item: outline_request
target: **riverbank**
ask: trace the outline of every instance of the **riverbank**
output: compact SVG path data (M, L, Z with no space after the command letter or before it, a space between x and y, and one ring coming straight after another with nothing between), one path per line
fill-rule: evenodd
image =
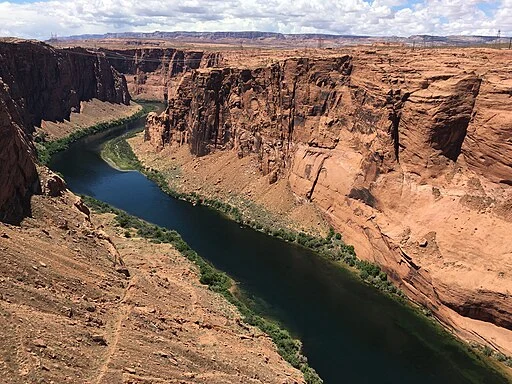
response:
M178 192L188 194L197 194L210 199L222 201L238 208L243 214L245 219L258 222L267 227L272 227L276 229L283 228L300 232L305 232L316 237L324 237L328 234L330 225L315 206L310 202L304 199L299 199L292 193L286 180L282 177L270 185L269 177L262 175L256 155L246 156L240 159L235 151L218 151L203 157L198 157L191 154L187 145L166 147L157 152L150 142L144 142L142 134L129 139L129 143L139 159L148 167L157 170L166 177L172 189Z
M101 150L101 157L112 167L121 171L137 170L141 170L140 164L136 157L134 156L130 146L127 141L130 138L136 135L139 131L132 131L108 141L104 144Z
M48 135L47 130L50 123L43 124L46 129L35 132L34 139L40 164L44 165L48 165L53 155L68 148L69 145L84 137L97 133L102 132L117 126L130 123L144 116L155 108L156 103L143 103L139 104L132 101L129 106L117 106L112 113L106 116L101 116L84 118L83 114L89 114L97 110L92 107L82 114L73 114L69 122L61 123L53 123L52 136ZM74 124L75 120L94 122L92 125L86 125Z
M68 119L61 121L42 121L40 127L36 127L34 138L46 138L47 141L54 141L68 136L76 131L85 129L95 125L107 123L124 118L129 118L139 111L143 108L139 100L133 100L127 105L107 102L96 99L88 101L81 101L79 110L72 111Z
M136 170L144 174L153 181L166 193L172 197L187 201L193 204L201 204L217 210L238 223L277 238L300 245L317 253L335 262L340 262L358 272L361 279L365 282L403 302L406 296L389 281L386 274L375 264L357 259L353 247L344 243L340 233L336 233L330 227L325 237L315 236L302 231L297 231L293 229L279 227L278 223L272 225L256 220L237 207L225 201L214 199L195 192L189 193L179 191L173 188L172 181L167 178L159 171L144 165L135 154L132 146L126 141L136 136L138 132L131 132L108 141L102 148L101 155L108 163L113 162L118 169L125 170Z
M220 294L230 303L236 307L243 317L244 322L259 329L270 337L277 347L281 357L304 374L304 378L308 384L319 384L323 382L314 370L308 365L306 357L302 354L300 341L293 339L287 331L280 328L277 324L257 315L241 300L232 293L232 280L224 273L216 269L193 250L181 237L177 232L151 224L112 207L105 203L89 197L84 197L85 203L95 211L99 213L108 213L113 214L118 226L126 230L125 237L130 237L134 234L139 237L146 238L157 244L165 243L170 244L181 254L197 266L199 270L200 282L208 286L212 291Z
M271 226L249 217L237 207L223 201L207 197L197 193L180 192L172 188L169 180L160 172L152 168L145 167L139 160L126 140L135 135L131 133L112 140L106 144L102 152L102 158L119 159L117 167L126 170L130 169L139 171L157 184L161 189L172 197L187 201L193 204L202 204L218 211L240 224L274 237L297 244L315 252L335 262L343 263L357 273L363 281L385 293L391 295L403 303L406 296L389 281L387 275L375 264L357 259L353 247L344 243L340 233L335 233L331 227L325 237L314 236L305 232L280 227L275 223Z
M288 229L266 227L265 225L243 215L238 208L232 206L224 201L220 201L203 196L197 192L187 193L176 191L173 187L178 182L168 175L169 165L161 171L157 170L158 157L163 157L169 154L152 154L153 161L147 164L137 164L138 160L132 149L141 150L135 144L140 144L141 134L129 140L131 148L124 146L123 157L130 158L130 163L159 185L162 190L174 197L189 201L195 204L204 204L222 212L236 221L273 236L302 245L336 262L341 262L356 272L363 281L386 293L390 294L403 303L406 297L402 292L389 282L385 273L375 264L359 260L355 256L353 247L347 246L341 241L337 244L331 240L342 236L331 231L325 238L316 237ZM511 377L510 368L512 364L512 358L493 350L484 344L472 342L468 343L457 336L455 332L438 318L434 318L432 312L426 308L418 307L414 303L409 302L419 313L427 317L443 336L458 344L463 350L470 346L470 354L474 354L477 359L492 357L489 364L494 365L499 362L497 366L506 376Z

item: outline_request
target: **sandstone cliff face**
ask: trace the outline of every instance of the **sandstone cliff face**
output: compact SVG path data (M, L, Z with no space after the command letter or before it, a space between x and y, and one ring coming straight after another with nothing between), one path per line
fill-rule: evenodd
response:
M27 198L30 192L37 191L37 173L34 162L35 158L35 151L29 137L25 132L21 117L19 114L20 108L10 97L8 93L9 88L0 78L0 184L0 221L11 221L21 217L29 211L27 202Z
M333 148L336 144L336 129L330 130L335 124L333 116L344 107L341 96L330 92L338 84L347 84L352 66L350 56L345 57L324 60L292 59L263 68L253 70L232 68L194 72L184 76L177 90L177 96L169 101L168 113L160 117L157 124L151 124L147 132L148 140L152 140L157 147L173 141L181 143L188 142L193 153L199 156L205 155L216 149L235 149L241 157L250 153L258 154L262 162L262 170L264 174L285 169L290 157L291 146L297 141L305 142L314 147ZM317 126L322 126L319 131L312 130ZM153 115L149 119L158 119ZM331 103L333 107L327 112Z
M453 52L369 51L356 50L337 57L320 58L292 58L258 68L201 69L184 74L165 114L149 116L145 136L158 150L167 145L188 145L193 155L204 156L216 150L235 150L240 157L253 155L258 159L261 171L271 183L285 177L297 197L315 203L343 235L346 241L355 245L359 257L378 262L413 300L427 306L445 323L475 337L486 326L482 321L512 330L511 267L512 245L508 239L512 226L512 182L512 88L509 52L466 50ZM512 339L508 333L507 339L493 344L512 351ZM485 65L490 59L495 65L489 71Z
M180 74L192 70L205 67L211 67L217 65L221 59L220 53L207 53L200 51L187 51L170 48L141 48L139 49L113 50L106 49L102 50L105 54L114 68L121 73L126 76L130 93L135 98L163 100L173 96L172 91L177 85Z
M35 167L35 152L31 139L35 126L39 126L42 120L57 121L68 119L72 111L79 111L81 101L96 98L103 101L128 104L130 100L125 78L112 68L104 56L95 54L82 49L56 50L45 44L21 40L8 39L0 41L0 130L0 221L17 222L28 210L28 195L38 191L37 173Z
M25 109L21 115L27 127L39 126L42 120L56 121L68 119L72 110L79 110L81 101L96 98L100 100L127 104L130 100L125 80L120 74L113 70L107 59L99 55L80 48L60 50L56 50L45 44L19 40L3 41L0 45L0 76L10 88L10 97Z

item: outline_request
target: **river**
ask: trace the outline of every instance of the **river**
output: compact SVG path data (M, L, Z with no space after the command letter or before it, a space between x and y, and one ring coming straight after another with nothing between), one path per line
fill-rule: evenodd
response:
M303 342L304 353L326 384L343 383L430 383L445 384L468 383L508 383L506 379L467 353L464 346L443 335L425 319L406 306L391 299L361 281L343 268L301 247L241 226L210 209L171 198L140 173L118 171L107 164L100 156L101 145L109 139L122 134L128 129L141 129L141 121L83 139L53 158L50 168L63 174L70 189L76 193L89 195L155 224L178 231L193 249L219 269L230 275L239 285L260 313L273 318Z

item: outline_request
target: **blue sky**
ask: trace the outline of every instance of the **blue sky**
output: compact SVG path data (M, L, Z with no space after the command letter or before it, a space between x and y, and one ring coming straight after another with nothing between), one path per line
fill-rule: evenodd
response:
M0 0L0 36L16 36L30 38L46 39L53 33L61 36L88 33L99 33L129 31L140 31L149 32L157 30L169 31L176 30L219 31L259 30L289 33L324 33L409 36L415 34L427 34L448 35L452 34L495 35L499 29L504 37L512 35L512 0L269 0L48 0Z

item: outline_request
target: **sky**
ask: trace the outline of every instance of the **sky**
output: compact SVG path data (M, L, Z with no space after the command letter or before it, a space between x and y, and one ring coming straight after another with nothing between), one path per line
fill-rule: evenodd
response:
M502 36L512 36L512 0L37 0L18 0L0 1L0 36L13 36L46 40L53 34L60 36L97 33L136 31L141 32L166 31L249 31L253 30L286 33L322 33L381 36L408 36L418 34L449 35L457 34L470 35L496 35L499 29Z

